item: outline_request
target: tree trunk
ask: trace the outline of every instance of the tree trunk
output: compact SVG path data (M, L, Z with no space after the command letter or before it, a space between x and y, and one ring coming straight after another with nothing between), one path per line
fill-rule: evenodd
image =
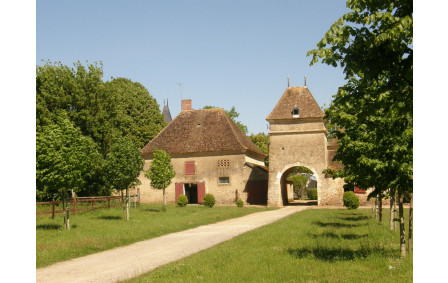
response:
M125 210L124 201L123 190L121 190L121 202L123 214L123 215L126 219Z
M406 255L406 247L405 228L404 218L403 207L403 195L399 192L399 211L400 231L400 251L401 257L405 257Z
M382 216L382 194L380 193L378 197L378 213L379 223L381 224L383 223Z
M165 189L163 189L163 211L166 212L166 198Z
M66 207L66 215L67 219L66 224L66 229L68 230L70 229L69 216L69 196L67 192L66 194L67 198L66 199L67 204Z
M377 215L377 199L375 196L374 201L374 216L376 219Z
M64 227L66 227L66 219L67 221L65 212L66 208L65 210L66 205L65 200L65 196L62 196L62 204L63 206L62 211L64 216L63 220L64 218Z
M395 232L397 229L397 224L398 224L396 220L396 218L398 213L397 212L397 191L395 191L394 194L394 203L393 207L394 213L394 222L393 231Z
M126 191L126 219L129 220L129 211L130 201L129 192L129 188L127 188Z
M392 189L390 189L390 231L393 232L394 230L394 217L395 219L394 208L393 210L395 201L394 193Z
M413 244L413 240L412 242L413 234L412 236L413 230L413 195L412 192L410 198L409 217L409 222L408 241L408 254L410 255L412 254Z

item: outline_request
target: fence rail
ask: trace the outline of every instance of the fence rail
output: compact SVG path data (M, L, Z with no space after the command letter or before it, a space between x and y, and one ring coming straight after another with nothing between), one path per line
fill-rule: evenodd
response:
M76 212L87 211L101 209L107 209L115 207L123 207L123 202L121 196L99 196L95 197L76 197L72 198L69 202L69 212L76 216ZM62 201L51 201L49 202L36 202L36 215L44 215L51 214L53 219L55 214L60 214L65 212ZM139 194L135 195L130 195L130 201L136 205L140 201Z

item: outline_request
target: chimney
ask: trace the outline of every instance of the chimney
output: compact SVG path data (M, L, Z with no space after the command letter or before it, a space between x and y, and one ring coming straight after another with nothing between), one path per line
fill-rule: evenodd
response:
M181 103L182 107L182 111L188 110L192 110L192 100L190 99L186 99L181 101L182 105Z

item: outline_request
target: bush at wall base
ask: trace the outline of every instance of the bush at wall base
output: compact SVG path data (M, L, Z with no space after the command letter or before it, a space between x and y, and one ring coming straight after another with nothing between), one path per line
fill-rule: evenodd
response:
M180 207L184 207L188 204L188 200L186 196L182 194L180 195L179 196L177 200L177 205Z
M317 200L317 188L311 188L307 189L307 196L309 200Z
M348 191L344 193L343 198L343 205L349 209L357 209L359 206L359 199L352 191Z
M207 195L206 193L203 199L203 205L211 208L214 206L216 201L215 200L214 196L211 194L207 193Z
M236 204L238 208L242 208L244 206L244 202L240 199L239 198L236 202Z

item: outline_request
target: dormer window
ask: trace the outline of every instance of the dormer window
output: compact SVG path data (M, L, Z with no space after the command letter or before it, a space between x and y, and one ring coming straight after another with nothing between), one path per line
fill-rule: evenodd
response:
M293 117L294 118L299 118L299 109L296 104L291 113Z

